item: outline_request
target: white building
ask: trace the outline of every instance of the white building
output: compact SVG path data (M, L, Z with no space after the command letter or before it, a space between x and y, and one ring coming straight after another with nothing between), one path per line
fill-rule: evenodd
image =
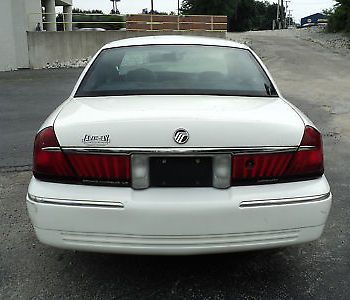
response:
M44 26L47 31L56 31L56 6L63 6L63 10L65 18L65 30L72 30L72 0L0 0L0 71L14 70L20 68L29 68L29 61L27 37L27 31L35 31L38 25L42 30ZM45 21L43 24L43 12L44 11Z

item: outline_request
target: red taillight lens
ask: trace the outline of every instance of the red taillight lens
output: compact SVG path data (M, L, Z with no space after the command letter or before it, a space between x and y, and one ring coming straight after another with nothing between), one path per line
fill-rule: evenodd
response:
M49 127L44 129L38 133L35 139L34 148L33 171L36 178L43 179L53 179L74 178L75 175L72 169L66 160L64 155L60 148L59 144L52 127Z
M290 166L286 172L285 176L289 177L312 176L321 176L324 172L324 164L323 153L322 138L320 133L312 127L308 126L305 129L304 135L299 149L295 154Z
M232 179L236 181L249 180L259 180L273 178L280 178L285 172L293 156L293 153L281 153L279 154L266 154L244 155L240 155L233 158L232 169Z
M82 179L88 180L111 181L130 181L130 160L128 156L97 155L73 154L69 154L68 158L71 164L76 172L78 177Z
M35 140L34 151L33 173L36 178L49 181L65 181L74 182L97 181L114 183L124 185L129 185L131 176L130 173L130 156L100 155L93 155L66 153L62 152L54 131L52 127L48 127L38 133Z
M315 129L313 127L307 126L305 129L303 138L300 146L297 152L291 153L260 154L242 155L234 156L232 159L232 177L233 185L242 182L256 182L266 180L273 180L314 177L318 177L322 175L324 171L323 162L323 155L321 134Z

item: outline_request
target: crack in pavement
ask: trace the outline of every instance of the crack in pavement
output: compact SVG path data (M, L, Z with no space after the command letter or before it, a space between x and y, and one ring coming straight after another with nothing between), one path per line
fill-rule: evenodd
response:
M19 172L32 171L32 165L30 164L31 165L27 165L11 166L0 166L0 173L14 173Z

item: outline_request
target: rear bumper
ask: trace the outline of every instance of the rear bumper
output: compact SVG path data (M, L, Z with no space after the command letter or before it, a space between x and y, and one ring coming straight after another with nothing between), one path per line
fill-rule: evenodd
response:
M330 210L332 196L326 179L323 177L315 180L300 182L248 187L235 187L225 190L219 190L211 188L154 188L142 191L137 191L127 188L78 186L47 183L32 179L27 198L28 211L39 240L46 244L61 248L98 252L141 254L199 254L241 251L286 246L315 240L321 235Z
M190 255L222 253L263 249L287 246L312 241L318 239L322 233L324 226L316 226L296 229L262 232L256 232L236 234L230 234L199 236L147 236L125 235L105 233L68 232L35 228L36 235L42 243L59 248L95 252L149 255Z

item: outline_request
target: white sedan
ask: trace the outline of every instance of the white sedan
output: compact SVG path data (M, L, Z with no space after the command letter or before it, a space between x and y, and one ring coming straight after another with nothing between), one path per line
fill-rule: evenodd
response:
M129 39L111 43L102 48L83 72L71 95L44 123L36 136L34 150L33 176L27 193L27 206L37 237L42 243L61 248L88 251L119 253L179 255L230 252L279 247L317 240L322 233L330 210L332 198L329 185L325 177L321 134L307 117L282 97L265 66L252 50L246 46L222 39L176 36L159 36Z

